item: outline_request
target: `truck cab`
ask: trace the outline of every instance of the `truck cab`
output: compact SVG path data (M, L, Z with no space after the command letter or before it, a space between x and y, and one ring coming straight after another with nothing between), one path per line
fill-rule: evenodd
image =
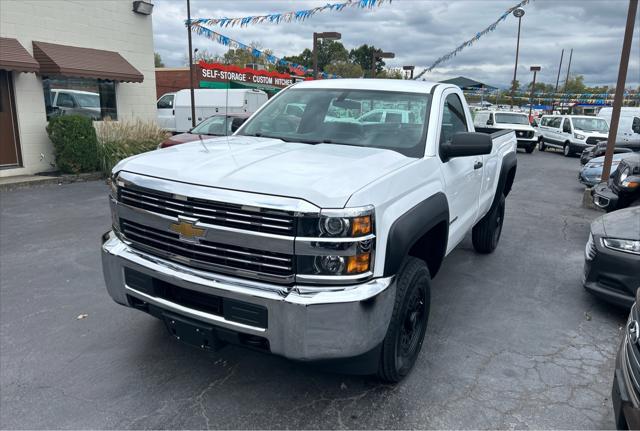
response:
M206 350L232 343L302 361L357 360L359 373L376 373L383 381L398 382L408 374L419 354L428 322L431 282L442 262L470 230L476 251L490 254L500 242L506 200L516 175L516 136L510 129L489 135L476 132L461 88L448 84L392 80L341 79L302 82L288 87L259 108L232 136L184 144L124 159L112 171L110 202L113 227L103 236L102 255L107 291L117 303L143 311L163 320L172 336ZM408 110L407 122L353 121L375 109ZM299 115L290 115L291 106L297 106Z

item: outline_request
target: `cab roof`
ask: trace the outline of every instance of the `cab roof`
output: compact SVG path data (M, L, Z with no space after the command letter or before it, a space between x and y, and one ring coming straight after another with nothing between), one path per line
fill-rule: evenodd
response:
M420 93L430 93L435 85L441 85L444 87L456 87L449 84L441 84L434 82L410 80L390 79L358 79L346 78L344 79L337 79L315 80L305 81L294 84L294 88L317 89L337 89L360 90L373 90L403 92Z

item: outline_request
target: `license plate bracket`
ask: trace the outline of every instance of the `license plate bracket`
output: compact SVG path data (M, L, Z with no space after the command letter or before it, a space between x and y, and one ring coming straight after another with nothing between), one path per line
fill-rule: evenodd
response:
M222 347L225 343L218 339L214 326L212 326L200 323L191 319L185 318L181 316L170 313L163 313L163 317L165 324L171 335L180 341L198 348L205 350L217 350Z

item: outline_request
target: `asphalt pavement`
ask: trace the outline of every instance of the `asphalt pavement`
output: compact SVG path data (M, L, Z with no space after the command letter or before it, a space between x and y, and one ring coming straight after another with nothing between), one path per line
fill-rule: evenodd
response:
M491 256L474 254L469 236L447 258L432 287L431 314L425 342L413 372L399 385L382 385L372 378L335 374L273 356L233 347L207 354L171 339L161 322L141 312L115 304L108 296L102 278L100 259L100 236L110 225L106 184L98 182L43 186L0 193L0 428L359 428L562 428L598 429L614 427L610 395L615 353L627 312L602 303L584 291L581 284L584 249L591 221L601 214L581 207L583 187L577 182L578 159L536 151L532 154L518 153L518 171L512 194L508 197L504 228L498 249Z

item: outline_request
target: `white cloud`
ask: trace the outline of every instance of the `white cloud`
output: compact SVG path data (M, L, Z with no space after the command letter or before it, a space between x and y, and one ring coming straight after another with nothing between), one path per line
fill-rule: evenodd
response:
M389 4L369 10L349 8L341 12L328 11L317 15L304 22L253 25L243 28L216 29L221 33L248 44L256 40L279 56L294 55L311 46L312 31L341 31L343 44L349 49L367 43L395 53L397 57L387 62L394 67L410 64L421 70L490 24L517 1L491 0L441 1L395 0ZM593 85L612 85L616 83L628 2L624 0L536 0L526 6L522 24L518 79L522 82L530 81L529 65L542 65L538 80L555 83L561 49L565 48L562 78L566 72L569 48L575 48L570 73L584 75L587 83ZM425 75L425 79L436 80L462 75L495 85L507 86L513 74L517 27L517 19L511 16L490 33L432 72ZM187 34L183 22L186 18L186 0L157 0L153 14L155 48L167 66L182 66L187 55ZM191 0L192 18L238 17L310 8L326 4L327 0L307 1L257 1L241 0L231 1ZM626 86L638 86L640 82L640 25L636 25ZM193 47L221 55L227 48L194 34Z

